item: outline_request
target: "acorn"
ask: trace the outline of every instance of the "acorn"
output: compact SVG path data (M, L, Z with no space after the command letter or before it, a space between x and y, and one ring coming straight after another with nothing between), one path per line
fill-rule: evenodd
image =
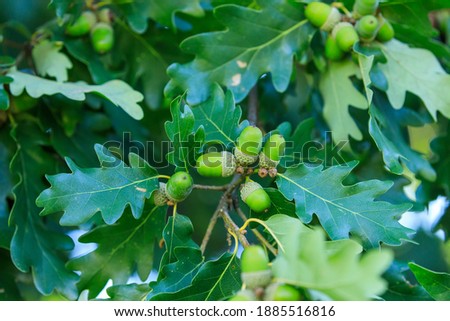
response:
M241 290L228 300L229 301L256 301L256 297L253 291L245 289L246 290Z
M262 141L263 135L261 131L258 127L252 126L248 126L243 130L239 136L236 141L236 146L234 149L234 153L238 166L243 166L245 167L250 165L258 160L258 155L261 149L262 145Z
M114 32L112 27L108 24L103 22L98 22L94 27L91 32L91 42L94 49L97 53L103 54L111 50L114 44Z
M234 156L231 152L223 151L221 152L212 152L201 155L197 160L196 167L199 174L206 177L228 177L234 174L236 167L236 161Z
M336 40L332 37L328 37L325 44L325 55L329 60L334 61L338 61L342 59L344 57L345 53L341 50L337 44Z
M341 22L335 26L332 32L332 37L334 37L338 46L342 51L346 52L350 52L354 44L359 41L359 37L353 25L347 22Z
M392 26L389 21L386 20L383 16L379 15L378 19L379 25L378 34L377 32L376 39L382 42L386 42L394 38L395 34L394 30Z
M161 182L159 184L159 189L155 190L152 195L152 199L154 204L157 206L162 206L166 205L169 200L167 197L166 192L166 184Z
M378 7L379 1L380 0L356 0L353 9L353 17L357 19L363 16L369 15L373 15L376 11Z
M325 3L319 2L312 2L308 4L305 10L305 17L309 20L311 24L323 30L328 32L332 30L335 25L340 21L342 17L340 13L336 8L329 5Z
M267 288L265 292L264 299L266 301L298 301L301 299L301 295L299 291L295 288L289 285L285 284L274 283L267 287Z
M184 200L188 197L191 192L193 188L193 179L187 172L181 171L172 175L168 181L165 187L165 193L167 197L171 202L176 203L180 202Z
M110 24L112 19L111 20L112 14L111 9L107 8L102 8L98 13L98 17L99 21Z
M378 20L375 16L371 15L367 15L358 20L355 27L357 32L359 35L362 41L368 42L373 41L373 40L377 34L378 29L379 25Z
M249 180L249 181L242 185L240 193L242 200L249 206L251 210L258 213L267 210L271 205L271 200L267 192L263 189L261 185L253 181Z
M241 278L244 284L250 289L254 289L267 286L270 282L272 277L271 271L269 267L269 261L267 256L264 250L261 246L257 245L252 245L245 248L241 256Z
M66 34L70 35L71 36L81 36L87 34L95 24L97 20L95 14L91 11L84 11L80 16L80 17L71 24L67 26L65 30Z
M262 151L259 156L259 163L260 169L258 173L261 177L265 176L264 174L270 173L273 178L276 174L276 168L278 165L281 158L284 154L285 144L285 140L283 136L279 134L272 134L265 143Z

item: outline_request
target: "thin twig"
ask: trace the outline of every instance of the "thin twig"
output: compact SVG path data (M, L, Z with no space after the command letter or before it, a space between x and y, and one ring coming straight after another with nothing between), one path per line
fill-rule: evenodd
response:
M230 196L233 191L242 181L243 177L239 175L235 175L230 183L226 185L226 189L222 196L216 209L214 213L211 218L204 236L200 248L203 254L209 241L211 235L221 211L226 208L228 200Z
M258 120L258 107L259 103L258 98L258 94L257 85L255 85L250 91L248 101L248 115L247 117L251 125L256 126L257 126Z
M276 256L277 254L277 250L270 244L268 240L266 240L264 236L256 229L251 229L252 232L255 236L263 245L267 247L267 248L272 254ZM247 217L238 204L239 204L237 200L238 199L233 199L233 205L237 213L245 223L246 219L247 221Z
M221 209L223 210L219 211L220 215L224 221L225 223L225 227L230 230L238 237L241 244L245 247L249 246L249 243L247 239L244 234L239 229L239 228L232 219L226 209Z
M194 189L207 190L222 191L226 191L229 185L230 184L222 185L208 185L194 184L193 187Z

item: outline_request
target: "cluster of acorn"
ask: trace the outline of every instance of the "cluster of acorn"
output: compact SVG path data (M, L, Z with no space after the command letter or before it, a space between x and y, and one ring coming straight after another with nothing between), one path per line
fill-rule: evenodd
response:
M260 129L254 126L247 126L241 133L236 141L236 145L232 153L227 151L217 152L212 152L201 155L197 160L197 170L200 175L207 177L227 177L237 173L242 174L246 173L249 174L253 172L253 165L258 164L258 176L263 177L269 176L275 177L277 173L277 167L284 153L285 145L285 141L282 135L278 134L271 134L263 145L263 135ZM271 204L270 197L257 182L248 179L245 184L242 185L240 194L243 201L255 212L262 212L268 209Z
M236 173L245 174L249 174L253 172L252 164L258 164L258 174L262 177L269 175L273 178L277 173L277 166L281 158L284 154L285 145L285 141L282 135L278 134L271 134L263 145L263 134L259 128L252 126L248 126L241 133L237 139L233 153L227 151L217 152L211 152L201 155L197 160L196 168L199 174L206 177L228 177ZM171 176L167 183L160 183L159 189L153 193L152 198L154 204L158 206L171 205L183 201L191 193L193 186L193 179L187 172L181 171ZM262 212L268 209L271 205L270 197L260 184L247 178L246 182L241 187L240 194L243 201L255 212Z
M72 23L66 26L65 30L66 34L75 37L80 37L90 33L90 37L92 45L95 51L101 54L103 54L111 50L114 44L114 32L111 23L111 15L110 10L105 8L97 12L97 14L91 11L85 11Z
M274 282L272 284L272 275L267 255L263 248L258 245L252 245L245 248L241 256L241 277L244 287L232 297L228 300L233 301L253 301L257 300L272 301L299 301L301 298L301 294L297 289L290 285Z
M325 45L325 56L329 59L335 61L341 60L347 52L351 51L355 43L359 41L366 42L371 42L375 40L386 42L390 40L394 37L394 31L392 25L383 17L381 13L377 13L379 0L356 0L353 8L353 12L346 15L341 14L337 8L321 2L313 2L307 5L305 11L305 15L311 24L329 33Z

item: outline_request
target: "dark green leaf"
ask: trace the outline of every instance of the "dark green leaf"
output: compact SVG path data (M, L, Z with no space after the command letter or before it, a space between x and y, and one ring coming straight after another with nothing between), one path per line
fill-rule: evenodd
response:
M11 175L9 171L9 164L12 157L11 140L13 140L9 136L9 132L5 128L0 131L0 204L0 248L9 249L14 230L13 227L9 226L8 220L10 212L6 197L11 196L13 183L11 180Z
M391 301L426 301L433 300L423 287L418 284L413 284L406 278L405 273L409 270L408 265L394 261L390 268L385 272L383 276L388 282L388 288L382 296L384 300Z
M117 301L143 301L151 289L148 284L136 284L132 283L134 284L118 285L107 288L107 292L111 299Z
M406 121L413 112L405 107L399 110L394 110L385 97L378 93L375 98L374 103L369 110L371 117L369 123L369 132L380 150L383 152L383 159L386 166L392 173L399 174L403 173L403 163L407 166L409 170L416 174L421 174L429 180L433 181L436 177L435 171L424 157L419 153L413 150L405 138L405 127Z
M286 143L285 154L279 163L284 167L289 167L305 162L310 162L314 158L310 149L315 146L312 137L312 133L315 126L315 122L313 118L309 118L301 122L290 137L285 137Z
M170 288L166 289L162 293L153 295L150 300L169 301L217 301L226 299L241 288L241 284L239 263L234 254L224 253L219 259L203 263L200 269L193 268L196 274L192 279L190 285L177 291ZM188 257L180 257L181 262L190 258ZM180 267L186 268L186 264L179 263ZM175 266L172 272L177 270L178 266ZM162 289L154 288L155 292ZM196 253L201 254L198 249Z
M7 110L9 107L9 97L7 91L5 90L4 89L3 85L0 85L0 110Z
M56 15L60 18L63 18L66 13L73 13L76 17L76 15L80 14L85 2L84 0L51 0L50 5L50 6L54 7L56 11Z
M203 143L205 136L204 127L198 127L194 132L194 126L195 122L194 115L188 105L183 105L183 99L181 98L171 104L171 108L172 122L166 121L165 126L166 134L172 143L173 151L167 154L167 158L170 163L178 167L184 168L187 172L190 166L195 166L197 155ZM180 110L184 107L184 111Z
M11 222L15 227L15 232L11 244L11 256L16 267L23 272L28 272L31 267L35 285L40 292L48 295L55 289L73 300L77 295L75 284L79 276L67 270L61 252L73 249L73 241L67 236L49 229L39 216L39 210L35 203L36 198L45 187L43 180L45 174L55 172L55 160L48 154L43 151L42 146L48 143L39 128L33 123L19 123L13 130L12 134L17 144L18 149L10 165L11 171L19 176L19 181L14 188L14 205L11 212Z
M65 212L60 222L63 225L78 225L88 221L96 212L101 212L103 218L107 224L114 224L121 216L126 206L130 205L134 218L141 218L145 200L149 198L154 190L158 188L158 174L151 166L136 154L129 153L129 167L122 161L114 157L101 145L95 145L95 149L102 168L80 168L67 157L66 162L72 173L68 174L60 174L46 177L52 186L41 193L36 201L37 206L44 207L40 215L46 215L61 211Z
M200 0L174 0L168 1L152 0L148 1L149 8L148 12L150 17L163 25L175 28L175 16L177 12L181 12L195 17L202 17L204 14L203 10L200 4Z
M218 85L214 85L212 95L207 101L192 109L195 119L195 124L194 128L197 130L201 127L203 127L205 134L205 140L211 142L218 142L224 145L234 144L235 139L237 138L239 134L248 124L246 120L239 123L242 115L242 111L240 107L235 105L233 95L229 90L224 94L223 90Z
M311 167L304 165L289 169L283 174L278 174L277 183L278 187L288 200L294 200L296 204L296 212L299 218L305 223L310 223L314 214L318 216L320 222L332 240L349 238L351 234L360 238L365 248L378 247L381 242L393 245L400 245L402 240L408 239L408 233L413 232L398 223L397 218L410 208L409 204L394 205L386 202L374 201L374 199L385 193L393 184L376 180L361 182L351 186L346 186L341 183L350 173L357 164L351 163L342 165L330 167L324 170L322 166Z
M435 272L420 266L414 263L409 263L409 267L414 274L416 278L419 282L432 297L436 300L449 301L450 299L450 274L446 273Z
M168 72L171 79L166 88L166 94L176 95L187 90L187 102L194 105L204 101L208 98L215 82L227 87L232 91L238 102L246 96L262 74L270 72L276 90L280 92L285 91L289 83L293 64L293 56L305 49L314 30L304 17L302 10L285 0L258 1L262 9L256 10L235 5L225 5L217 7L214 11L216 18L227 27L226 31L211 32L195 36L186 40L181 44L181 48L188 53L195 54L196 58L192 62L182 65L177 63L170 66Z
M155 240L160 237L163 228L166 211L166 207L155 207L136 221L131 215L124 215L116 224L101 226L80 237L80 242L85 243L97 243L98 247L93 251L83 256L69 261L68 267L81 272L81 278L77 285L80 291L87 289L89 290L89 298L94 298L99 294L110 278L114 284L125 284L135 269L143 282L147 278L152 268L153 262L153 249Z

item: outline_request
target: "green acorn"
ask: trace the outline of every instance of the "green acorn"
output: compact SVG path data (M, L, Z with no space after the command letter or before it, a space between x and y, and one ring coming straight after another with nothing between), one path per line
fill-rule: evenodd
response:
M278 165L281 158L284 154L285 144L285 140L283 136L279 134L272 134L269 138L265 143L262 151L259 156L259 164L260 168L258 174L262 177L267 176L267 169L273 178L276 174L276 168Z
M311 24L325 31L331 31L336 24L340 21L342 17L339 11L334 7L332 7L327 4L320 2L312 2L308 4L305 10L305 17L309 20Z
M162 206L166 205L169 200L166 194L166 184L161 182L159 184L159 189L154 191L152 195L152 199L154 204L157 206Z
M94 27L91 32L91 42L93 47L95 51L101 54L105 53L111 50L114 44L114 32L112 27L108 24L103 22L98 22Z
M232 153L225 151L220 152L212 152L205 154L201 155L197 160L196 168L199 174L206 177L228 177L234 174L236 167L236 162L235 158Z
M165 192L168 199L174 203L180 202L184 200L188 197L191 192L193 188L193 179L187 172L181 171L172 175L168 181L165 188Z
M336 38L336 42L340 49L345 52L349 52L357 41L359 41L359 37L353 25L347 22L341 22L335 26L332 32L332 37Z
M261 246L257 245L252 245L245 248L241 256L241 278L243 282L250 289L254 289L259 287L263 287L267 286L270 282L272 277L271 271L269 267L269 261L267 256L264 250Z
M71 36L81 36L87 34L95 24L97 20L95 14L91 11L84 11L80 16L75 22L70 25L67 26L65 30L66 34L70 35Z
M338 61L342 59L344 57L345 53L341 50L337 44L336 40L332 37L328 37L325 44L325 56L332 61Z
M382 42L386 42L394 38L395 34L394 30L390 22L380 15L379 15L378 19L379 23L379 27L378 32L376 36L376 39Z
M237 164L240 166L248 166L257 161L259 152L260 152L262 145L262 141L263 135L261 131L258 127L252 126L248 126L243 130L239 136L236 141L236 147L234 150L234 154L236 158Z
M271 205L271 200L267 192L263 189L261 185L253 181L249 180L249 181L242 185L240 193L242 200L249 206L251 210L258 213L267 210Z
M367 15L358 20L355 27L357 32L359 35L362 41L368 42L373 41L373 40L377 34L378 29L379 25L378 19L375 16L371 15Z
M266 301L298 301L302 298L298 290L293 287L289 285L276 283L272 283L269 287L268 286L265 292L264 299Z
M228 300L229 301L256 301L256 297L253 291L245 289L246 290L241 290Z
M363 16L369 15L373 15L376 11L379 3L379 0L356 0L353 9L353 17L357 19Z

